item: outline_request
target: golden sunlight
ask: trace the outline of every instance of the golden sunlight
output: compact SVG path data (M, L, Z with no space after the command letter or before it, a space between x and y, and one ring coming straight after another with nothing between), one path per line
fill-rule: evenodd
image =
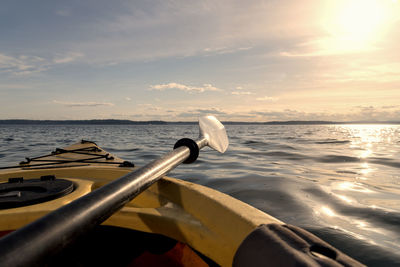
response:
M390 23L394 18L395 14L394 10L397 6L397 1L391 0L344 0L340 1L331 1L327 7L327 16L325 16L323 24L326 31L329 33L330 37L320 43L324 48L331 51L342 52L355 52L373 49L375 43L381 39Z
M321 210L322 214L327 215L331 217L337 216L335 212L330 208L326 206L322 206L324 207L321 207Z

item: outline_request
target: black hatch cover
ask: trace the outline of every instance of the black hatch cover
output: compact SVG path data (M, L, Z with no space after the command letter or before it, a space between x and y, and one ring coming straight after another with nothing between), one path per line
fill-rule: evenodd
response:
M23 179L22 177L10 178L8 182L0 184L0 209L6 209L26 206L41 203L64 196L72 192L75 187L71 181L63 179L57 179L52 174L47 176L43 176L38 179Z

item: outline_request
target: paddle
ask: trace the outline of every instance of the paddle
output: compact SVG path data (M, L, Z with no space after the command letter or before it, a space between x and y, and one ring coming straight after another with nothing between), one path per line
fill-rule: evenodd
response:
M192 162L196 159L201 148L208 146L222 153L227 149L229 143L224 126L214 116L207 116L199 119L200 133L199 139L195 141L185 138L178 141L175 145L174 150L138 169L56 210L16 231L9 234L0 240L0 262L2 266L27 266L38 265L44 261L46 257L61 250L80 236L97 225L101 223L167 173L183 162L188 163Z

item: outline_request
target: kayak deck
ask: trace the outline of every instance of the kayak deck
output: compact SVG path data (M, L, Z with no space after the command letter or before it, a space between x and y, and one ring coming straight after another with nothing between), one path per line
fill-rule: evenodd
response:
M242 241L257 227L262 224L283 224L279 220L225 194L203 186L173 178L164 177L126 205L103 223L105 225L162 235L179 241L191 247L220 265L227 266L232 265L234 255ZM32 179L51 176L60 179L71 181L74 186L74 191L64 196L38 204L0 210L0 231L5 231L17 229L70 202L132 171L136 168L114 155L111 155L93 143L85 141L47 155L27 160L17 167L0 170L0 183L6 183L12 178L23 178L23 182Z

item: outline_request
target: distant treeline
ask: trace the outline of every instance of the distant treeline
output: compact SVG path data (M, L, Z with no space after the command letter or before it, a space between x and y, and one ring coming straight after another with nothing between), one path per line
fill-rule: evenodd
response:
M44 125L141 125L139 124L145 125L154 124L159 125L168 124L167 122L161 121L142 121L120 120L111 119L99 120L96 119L92 120L35 120L15 119L9 120L0 120L0 124L16 124L20 125L22 124L39 125L37 124Z
M92 120L36 120L14 119L10 119L8 120L0 120L0 124L5 125L186 125L197 124L197 122L183 122L179 121L175 122L160 121L156 120L152 121L140 121L122 120L110 119L100 120L96 119ZM226 121L222 124L231 125L321 125L344 124L400 124L400 121L357 121L345 122L323 121L281 121L259 122L250 122L230 121Z

